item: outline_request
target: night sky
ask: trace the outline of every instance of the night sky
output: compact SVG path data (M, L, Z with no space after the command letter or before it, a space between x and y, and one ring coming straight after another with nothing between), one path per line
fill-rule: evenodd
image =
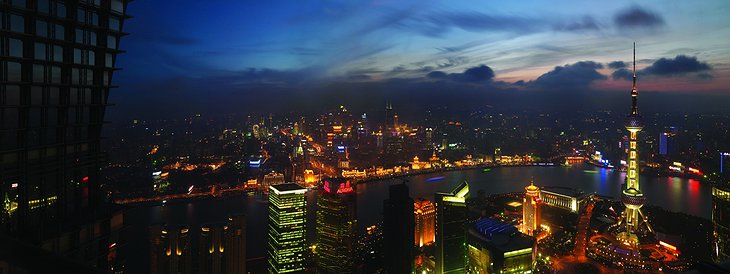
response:
M123 69L114 74L114 83L121 87L112 91L110 101L117 104L111 111L111 116L143 113L152 109L181 112L211 110L242 111L273 107L294 109L297 105L312 108L326 101L339 103L357 100L366 108L384 104L384 100L417 97L428 106L447 95L455 100L501 98L534 97L538 94L583 95L590 94L623 94L630 89L632 42L637 41L637 64L640 91L677 97L730 97L730 1L322 1L222 1L155 0L130 2L127 12L134 17L124 23L124 31L131 33L119 43L126 52L118 57L117 66Z

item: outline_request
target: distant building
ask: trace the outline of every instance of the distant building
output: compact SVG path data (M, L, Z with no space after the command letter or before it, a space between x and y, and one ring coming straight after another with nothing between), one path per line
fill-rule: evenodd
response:
M356 219L356 193L353 185L349 180L341 179L325 179L323 188L317 200L317 207L316 218L317 222L316 231L317 238L316 259L317 266L319 273L355 273L353 259L355 255L356 241L356 230L357 226Z
M465 225L468 220L468 211L466 205L466 200L469 195L469 188L468 184L465 180L450 193L436 193L435 198L437 213L436 240L435 244L436 268L436 273L464 273L466 261L465 238Z
M270 188L268 187L273 185L284 184L285 182L285 177L283 173L275 172L276 171L272 171L264 175L262 183L262 187L266 189Z
M522 232L533 237L535 233L540 228L541 216L541 207L543 202L540 197L540 189L532 183L525 188L525 193L523 199L523 223Z
M384 266L386 273L411 273L413 268L413 260L414 218L414 201L410 196L408 187L403 183L389 186L389 198L384 201L383 214Z
M420 198L415 200L414 205L415 229L415 240L414 245L420 247L432 244L435 240L435 233L436 209L433 203L428 200Z
M721 263L730 260L730 189L726 187L713 186L712 190L713 198L713 209L712 213L713 233L714 237L713 258L716 263Z
M273 185L269 187L268 249L268 273L303 273L305 265L306 239L306 198L305 196L307 189L293 183Z
M555 207L571 211L571 212L576 213L580 211L587 203L591 195L577 192L572 190L562 189L554 188L556 189L544 189L540 189L540 197L545 206Z
M169 225L159 226L160 225L151 227L151 251L150 274L187 274L192 273L191 238L189 228L184 226L177 226Z
M468 254L468 264L467 269L462 273L532 273L532 267L535 260L535 239L518 231L514 226L491 219L480 219L468 228L467 244Z

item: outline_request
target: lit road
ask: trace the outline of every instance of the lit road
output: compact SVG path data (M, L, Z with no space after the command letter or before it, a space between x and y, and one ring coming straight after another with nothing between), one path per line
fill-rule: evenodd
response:
M592 212L594 208L594 202L590 201L587 205L584 212L580 215L578 224L574 250L573 254L577 257L579 261L587 260L586 253L586 247L590 221L592 216Z

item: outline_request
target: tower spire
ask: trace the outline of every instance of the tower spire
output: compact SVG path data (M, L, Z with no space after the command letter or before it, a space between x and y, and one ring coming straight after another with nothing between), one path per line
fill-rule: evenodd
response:
M638 95L638 91L636 85L637 80L636 71L636 62L635 58L636 52L636 44L634 41L633 48L633 83L631 92L632 100L632 108L631 115L634 116L638 115L637 99Z

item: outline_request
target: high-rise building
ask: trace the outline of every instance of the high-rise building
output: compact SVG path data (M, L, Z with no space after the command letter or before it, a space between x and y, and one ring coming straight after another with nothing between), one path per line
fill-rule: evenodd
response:
M730 260L730 188L718 186L714 186L712 190L713 198L713 206L712 217L714 241L713 254L713 258L715 262L720 263Z
M316 228L317 242L316 262L319 273L354 273L353 259L355 255L356 241L356 193L354 189L354 185L348 180L342 179L325 179L324 184L317 201L317 209L316 216L317 224Z
M465 236L465 225L468 220L468 211L466 205L466 200L469 195L469 188L468 184L465 180L450 193L436 193L435 197L437 212L436 239L435 245L436 263L436 273L465 273L466 254L465 245L466 241Z
M435 232L436 210L434 205L431 201L421 198L415 200L414 205L415 229L415 234L414 245L420 247L432 244L435 240Z
M531 184L525 188L525 194L523 198L523 221L522 232L533 237L535 232L540 228L541 216L541 211L542 201L540 195L540 189L531 182Z
M246 274L246 216L242 214L236 214L230 216L228 219L228 227L227 232L225 235L225 241L224 245L225 249L224 258L224 274Z
M101 269L110 269L113 265L105 255L112 251L107 247L116 245L116 230L110 224L117 218L109 202L100 173L104 156L100 148L101 127L104 122L104 113L110 89L120 37L126 35L122 31L122 23L128 17L125 13L127 0L87 1L41 0L27 1L1 1L0 6L0 133L0 197L12 206L0 207L0 233L10 236ZM78 237L80 230L96 226L105 228L99 237ZM74 247L91 246L83 252Z
M223 224L204 224L201 228L198 247L199 273L219 274L223 273L223 260L225 249L225 237L228 231L228 226Z
M287 183L269 186L269 210L268 233L268 273L303 273L305 268L306 234L306 198L305 196L307 189L294 183Z
M467 245L467 250L468 264L466 270L462 273L531 273L533 264L535 261L535 255L536 247L534 238L519 232L515 226L490 219L480 219L468 228Z
M631 92L632 104L631 112L627 118L626 123L626 128L629 132L629 138L626 180L625 187L622 193L622 202L626 207L622 214L621 223L620 221L621 228L617 238L626 244L633 246L637 246L639 242L637 234L642 224L651 232L651 227L640 209L644 205L645 198L640 189L639 180L639 167L638 134L643 128L643 123L638 111L637 101L638 97L638 91L636 86L635 43L634 45L634 64L633 83Z
M246 255L245 250L246 246L245 231L245 215L233 215L228 218L228 223L205 224L201 227L199 239L198 252L198 272L210 274L246 274Z
M408 186L404 183L389 186L389 198L384 201L383 214L383 230L384 252L384 266L386 273L404 274L412 272L413 264L413 258L414 220L414 201L410 196Z
M151 251L150 274L187 274L192 273L190 232L188 227L182 226L164 225L162 226L158 225L151 228Z

